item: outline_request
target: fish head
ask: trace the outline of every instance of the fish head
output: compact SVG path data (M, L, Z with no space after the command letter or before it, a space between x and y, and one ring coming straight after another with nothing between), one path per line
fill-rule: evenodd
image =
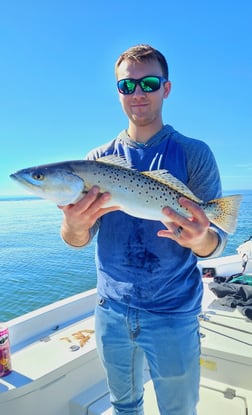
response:
M55 164L53 165L48 165L29 168L20 170L10 175L10 177L16 181L30 192L44 199L50 200L61 206L75 203L82 198L85 187L84 180L73 172L71 168L66 165L59 165Z

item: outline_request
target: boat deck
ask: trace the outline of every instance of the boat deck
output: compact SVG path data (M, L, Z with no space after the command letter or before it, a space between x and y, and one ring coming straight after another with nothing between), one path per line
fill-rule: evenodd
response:
M0 379L0 413L4 413L6 406L12 415L27 414L46 415L111 415L111 410L105 376L97 355L94 333L94 316L88 313L85 317L66 325L56 324L52 320L52 329L44 335L18 347L12 355L13 372ZM202 372L198 415L222 414L237 415L252 415L252 322L245 319L237 310L233 311L216 308L213 301L216 297L209 291L205 280L204 312L201 321L201 339L202 349L201 364ZM145 415L159 415L152 383L149 378L148 368L146 365L145 404ZM32 401L32 393L36 391L36 402ZM59 411L59 401L62 405Z

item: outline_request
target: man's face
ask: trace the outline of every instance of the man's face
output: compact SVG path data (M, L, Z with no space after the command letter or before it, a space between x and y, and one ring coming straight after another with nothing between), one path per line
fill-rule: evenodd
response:
M119 93L119 98L123 109L131 122L137 126L142 127L146 126L162 118L161 111L162 113L162 107L163 99L167 97L170 91L171 85L169 81L162 84L159 90L150 93L142 91L140 85L137 85L134 93L126 95ZM129 78L134 79L139 79L149 75L158 76L163 76L159 61L151 60L145 63L133 63L129 61L123 61L117 70L117 80L125 79Z

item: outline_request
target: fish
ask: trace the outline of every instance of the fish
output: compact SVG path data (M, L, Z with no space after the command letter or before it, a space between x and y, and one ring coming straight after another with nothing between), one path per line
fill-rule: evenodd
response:
M112 197L103 207L118 206L118 209L129 215L143 219L169 222L169 218L161 211L166 206L171 208L184 217L190 217L191 213L179 203L179 197L185 197L200 206L205 213L209 221L227 233L235 233L240 204L242 196L238 194L219 198L208 201L201 200L182 182L165 169L150 171L139 171L133 168L123 157L111 155L92 160L73 160L42 165L19 170L9 176L38 197L50 200L61 206L75 204L95 185L99 186L100 193L109 192Z

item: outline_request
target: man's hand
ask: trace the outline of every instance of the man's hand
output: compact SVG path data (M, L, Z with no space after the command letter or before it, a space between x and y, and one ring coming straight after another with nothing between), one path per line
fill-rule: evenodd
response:
M168 207L163 208L163 212L167 217L167 221L162 221L167 228L167 230L160 230L157 236L170 238L175 241L180 245L187 248L190 248L196 255L204 257L210 255L216 248L218 244L218 234L209 228L210 223L203 210L195 203L188 199L181 197L178 202L191 213L190 217L186 218L177 213L172 209Z
M110 193L106 192L100 195L100 190L98 186L93 186L89 191L79 202L74 205L58 206L63 212L64 216L61 229L62 238L70 245L78 247L86 245L90 238L89 231L98 219L105 214L119 209L119 206L114 206L105 208L104 205L111 197Z

